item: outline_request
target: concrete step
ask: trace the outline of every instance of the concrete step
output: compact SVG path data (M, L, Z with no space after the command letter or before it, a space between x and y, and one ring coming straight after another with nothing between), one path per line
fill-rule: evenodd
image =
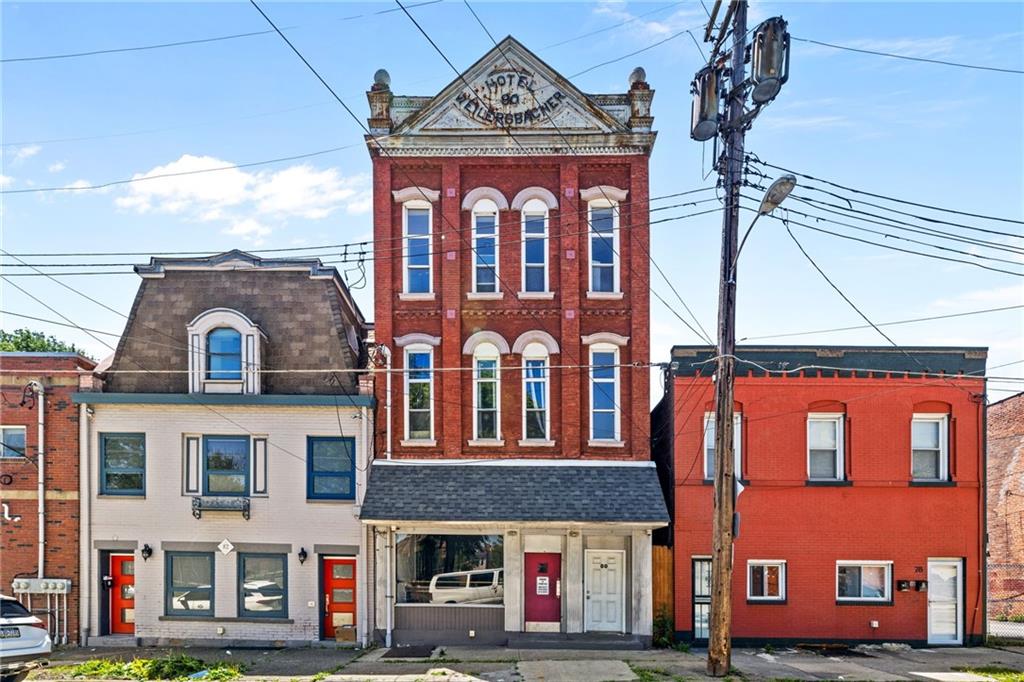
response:
M643 639L630 634L602 633L509 633L508 648L541 649L619 650L644 650L647 645Z

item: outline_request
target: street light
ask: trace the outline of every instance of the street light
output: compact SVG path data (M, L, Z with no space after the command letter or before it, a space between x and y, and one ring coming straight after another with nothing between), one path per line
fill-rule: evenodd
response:
M797 184L796 176L790 174L786 174L776 179L768 188L762 199L756 215L744 234L730 268L731 280L735 281L735 267L743 247L753 228L760 216L771 213L786 199Z

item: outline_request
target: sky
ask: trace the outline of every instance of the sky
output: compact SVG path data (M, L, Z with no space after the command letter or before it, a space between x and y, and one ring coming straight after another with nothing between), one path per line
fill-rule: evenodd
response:
M170 172L227 166L343 147L337 151L284 162L91 190L0 195L0 240L10 253L258 250L344 243L371 239L370 160L357 125L247 2L5 3L0 4L2 59L73 53L259 32L242 38L159 49L1 64L0 191L88 185ZM764 161L843 185L956 210L1024 220L1024 75L904 61L838 50L793 40L789 81L776 100L760 113L747 137L747 149ZM627 2L517 3L480 1L473 6L496 38L510 33L565 76L665 41L637 55L587 71L573 81L583 92L625 92L630 70L642 65L656 94L653 105L658 140L651 158L652 197L711 186L710 148L689 139L690 81L705 59L683 28L700 34L707 15L699 2ZM983 3L752 2L751 23L782 14L794 37L925 58L1024 70L1024 5L1015 2ZM378 67L388 69L397 94L434 95L455 76L406 16L390 3L264 3L263 7L359 117L368 116L365 94ZM888 250L794 227L801 244L836 284L875 323L1024 304L1024 278ZM861 325L865 322L817 273L776 220L760 220L739 261L737 330L742 339ZM704 328L715 332L721 223L718 213L651 225L652 254ZM61 277L61 281L107 307L92 303L45 277L15 277L10 280L81 326L119 334L139 282L135 274ZM1014 310L883 328L900 345L988 346L990 367L1024 360L1024 313ZM444 0L410 10L460 70L474 62L493 45L461 1ZM672 345L702 342L656 297L652 302L652 361L666 360ZM762 339L758 343L889 345L876 331L870 329ZM78 330L0 314L3 329L30 326L75 343L98 358L111 350ZM55 320L57 315L6 282L0 282L2 310ZM945 228L1022 247L1023 226L947 215L941 218L1011 233L1009 237ZM98 258L38 257L29 262L144 262L142 255ZM668 284L654 271L651 286L682 316L689 317ZM372 275L353 293L363 312L372 319ZM1024 389L1024 382L991 382L990 401ZM1023 273L1024 256L998 251L1010 264L966 259ZM652 219L715 207L710 203L655 212ZM993 369L995 376L1024 377L1024 363ZM888 244L917 249L916 245L858 233ZM357 288L362 274L354 269L345 278ZM4 266L3 275L27 271Z

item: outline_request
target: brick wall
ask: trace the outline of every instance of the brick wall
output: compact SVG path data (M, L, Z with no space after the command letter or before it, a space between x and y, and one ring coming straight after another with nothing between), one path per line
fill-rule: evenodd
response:
M988 406L988 477L989 589L990 618L1024 618L1024 394L1018 394Z
M3 401L0 422L3 426L25 426L27 459L0 459L0 498L13 520L3 519L0 549L0 592L12 594L11 582L16 577L36 577L38 566L38 471L35 461L39 454L37 423L39 411L38 402L21 405L23 390L30 381L40 381L45 391L45 512L46 516L45 547L45 577L70 579L73 587L68 599L69 611L68 634L71 643L77 643L79 590L79 423L77 406L71 403L70 395L78 389L80 375L95 366L91 360L75 355L22 354L6 353L0 356L0 389ZM33 610L45 609L45 597L33 599Z

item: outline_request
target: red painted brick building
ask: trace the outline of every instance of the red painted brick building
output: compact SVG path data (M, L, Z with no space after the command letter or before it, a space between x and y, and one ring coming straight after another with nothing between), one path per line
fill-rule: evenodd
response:
M1019 393L989 405L987 414L988 472L989 595L990 619L998 621L1016 621L1012 624L996 626L995 630L1003 628L1006 634L1024 634L1024 624L1020 624L1024 616L1024 393Z
M0 352L0 389L3 401L0 422L3 443L0 458L0 525L2 532L0 571L0 591L16 596L47 622L56 643L77 643L79 576L79 414L70 397L73 392L90 387L95 362L76 353ZM38 489L40 466L43 470L45 534L42 568L40 562ZM39 418L43 409L44 454L39 451Z
M735 393L739 448L735 467L743 487L738 498L739 534L734 546L733 633L736 642L901 641L916 644L964 644L980 642L985 632L984 563L984 349L922 348L917 349L806 347L740 347ZM673 351L670 388L655 414L655 457L663 468L674 519L675 627L680 638L700 640L708 637L712 516L714 352L706 347L675 347Z
M649 532L666 520L649 454L648 162L654 139L650 109L653 92L637 69L625 94L586 95L510 37L434 97L394 96L387 72L379 71L369 97L373 138L367 141L374 165L375 337L390 356L391 381L377 380L378 424L388 424L371 477L362 520L388 530L394 568L380 561L378 629L412 642L416 637L502 641L523 632L571 634L597 630L650 639ZM501 597L478 609L412 608L404 602L439 600L424 595L433 579L457 566L486 570L497 563L502 569ZM617 572L605 623L584 601L582 564L591 558ZM629 517L613 519L596 514L604 496L629 494L613 486L624 469L653 501ZM430 481L443 483L448 494L413 512L387 503ZM509 504L502 513L457 500L468 485L490 487ZM558 480L571 487L550 492L581 498L577 510L539 508L545 487ZM459 541L491 547L490 560L452 554ZM535 614L536 585L546 591L545 614ZM539 583L528 577L536 560L548 571ZM544 481L529 481L532 472L562 467ZM427 556L427 546L445 557L435 570ZM579 467L594 480L587 486L565 464ZM443 529L461 528L461 538L438 534ZM417 532L392 534L415 520Z

